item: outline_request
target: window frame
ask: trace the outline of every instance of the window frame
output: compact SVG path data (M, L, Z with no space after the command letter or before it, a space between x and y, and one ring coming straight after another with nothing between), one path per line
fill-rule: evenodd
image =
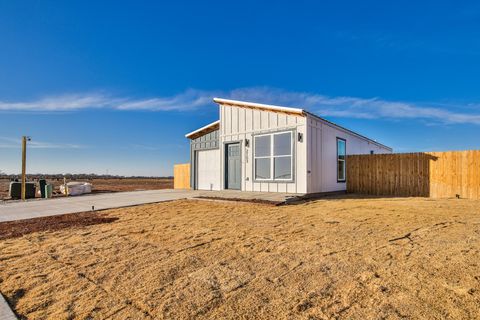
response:
M264 133L256 134L252 136L253 143L252 146L253 156L252 154L253 161L252 165L253 171L253 182L275 182L290 183L294 182L294 178L295 140L295 130L283 130L281 131L270 132ZM290 155L280 155L276 156L274 155L275 139L276 135L286 134L286 133L290 134L291 143L290 148ZM290 158L290 175L291 177L287 179L275 178L275 158L286 158L288 157ZM261 156L257 157L255 152L256 142L256 137L270 136L270 156ZM270 159L270 178L266 179L257 178L256 173L256 159Z
M346 139L338 137L336 137L336 163L337 171L336 169L337 179L337 183L345 183L347 178L347 170L346 163L347 157L346 159L347 151L347 143ZM343 141L345 146L345 156L344 154L345 159L340 159L339 150L339 141ZM344 175L343 179L339 179L339 161L343 161L344 171Z

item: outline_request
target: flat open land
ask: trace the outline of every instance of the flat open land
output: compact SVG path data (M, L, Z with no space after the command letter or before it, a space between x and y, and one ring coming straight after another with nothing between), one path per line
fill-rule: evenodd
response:
M298 205L278 207L260 204L184 200L78 215L61 216L56 220L3 225L0 247L0 289L19 316L31 319L114 318L190 319L195 318L234 319L408 319L475 319L480 315L480 201L451 199L437 200L418 198L362 199L349 196L342 198L329 198Z
M136 191L141 190L149 190L168 189L173 188L173 179L165 178L107 178L109 179L101 178L96 179L81 179L79 181L92 183L92 193L113 192ZM7 198L9 189L10 181L9 179L0 179L0 200L6 198ZM63 183L63 179L47 179L47 182L53 184L56 191L58 191L59 186ZM67 180L69 182L75 180Z

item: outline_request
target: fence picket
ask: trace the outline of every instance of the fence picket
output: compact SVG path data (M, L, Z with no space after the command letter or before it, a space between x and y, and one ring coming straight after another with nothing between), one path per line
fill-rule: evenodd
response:
M377 155L359 155L347 156L347 170L349 174L347 180L347 190L351 192L378 195L393 196L429 196L433 198L451 198L458 194L463 198L480 199L480 150L470 151L438 152Z

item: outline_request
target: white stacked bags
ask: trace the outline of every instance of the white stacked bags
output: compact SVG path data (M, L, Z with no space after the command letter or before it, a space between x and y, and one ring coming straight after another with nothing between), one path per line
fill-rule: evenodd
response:
M92 189L92 185L91 183L81 182L70 182L68 183L66 188L65 189L65 185L60 185L60 191L62 194L66 194L66 189L67 187L68 191L68 195L74 196L89 193L91 193Z

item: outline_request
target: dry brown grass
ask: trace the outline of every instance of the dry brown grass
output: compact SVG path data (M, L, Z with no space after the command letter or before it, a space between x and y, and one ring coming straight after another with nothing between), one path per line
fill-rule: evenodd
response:
M275 207L259 204L253 204L198 201L179 201L106 211L108 216L120 218L114 222L52 232L33 233L20 238L0 241L0 289L19 314L30 319L103 318L126 318L189 319L194 318L241 319L382 319L422 318L429 319L465 319L478 317L480 308L480 201L467 200L391 199L323 199L296 206Z

